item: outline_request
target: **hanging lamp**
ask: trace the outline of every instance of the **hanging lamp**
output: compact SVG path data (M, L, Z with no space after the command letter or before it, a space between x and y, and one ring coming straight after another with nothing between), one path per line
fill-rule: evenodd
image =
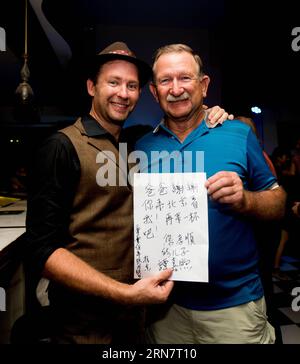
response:
M18 86L15 92L19 102L22 104L28 104L32 101L34 94L32 88L28 82L30 75L30 73L28 65L28 33L28 0L25 0L25 31L24 48L24 52L23 57L24 61L23 66L20 72L21 79L21 83Z

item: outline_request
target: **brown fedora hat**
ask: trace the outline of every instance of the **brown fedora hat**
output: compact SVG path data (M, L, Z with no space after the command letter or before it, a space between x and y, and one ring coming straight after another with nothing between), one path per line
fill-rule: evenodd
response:
M143 87L150 79L152 75L152 70L150 66L145 62L135 57L135 55L128 47L125 42L114 42L108 46L100 52L94 57L93 56L92 65L93 71L96 73L100 65L113 60L118 60L118 59L127 61L134 64L138 68L140 83Z

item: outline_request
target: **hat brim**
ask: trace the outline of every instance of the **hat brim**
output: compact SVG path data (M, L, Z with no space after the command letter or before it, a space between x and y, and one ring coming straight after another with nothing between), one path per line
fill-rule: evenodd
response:
M123 60L134 64L138 68L140 84L142 88L152 77L152 70L150 66L145 62L141 60L134 57L129 56L115 53L111 53L107 54L99 54L93 57L92 62L93 69L94 69L99 66L110 61L117 60Z

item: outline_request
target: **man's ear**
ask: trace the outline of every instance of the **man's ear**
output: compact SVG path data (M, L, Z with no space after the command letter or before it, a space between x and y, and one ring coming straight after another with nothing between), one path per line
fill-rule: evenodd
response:
M201 82L202 86L202 93L203 97L206 97L207 96L207 92L210 81L210 80L209 76L205 75L204 75Z
M95 86L92 80L90 79L88 79L86 83L87 87L87 91L90 96L94 97L95 95Z
M153 83L152 81L149 85L149 87L150 91L157 102L159 102L157 92L157 91L156 87Z

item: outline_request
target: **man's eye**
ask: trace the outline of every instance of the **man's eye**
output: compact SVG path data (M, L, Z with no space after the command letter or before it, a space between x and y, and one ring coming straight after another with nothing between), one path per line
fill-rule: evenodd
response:
M118 82L114 80L110 80L108 83L112 86L117 86L118 84Z
M162 85L166 85L170 83L170 79L169 78L166 78L159 80L159 84Z
M138 84L134 83L132 84L128 84L128 86L127 86L130 91L134 91L138 89Z
M189 82L193 79L189 76L182 76L181 78L180 76L180 81L187 82Z

